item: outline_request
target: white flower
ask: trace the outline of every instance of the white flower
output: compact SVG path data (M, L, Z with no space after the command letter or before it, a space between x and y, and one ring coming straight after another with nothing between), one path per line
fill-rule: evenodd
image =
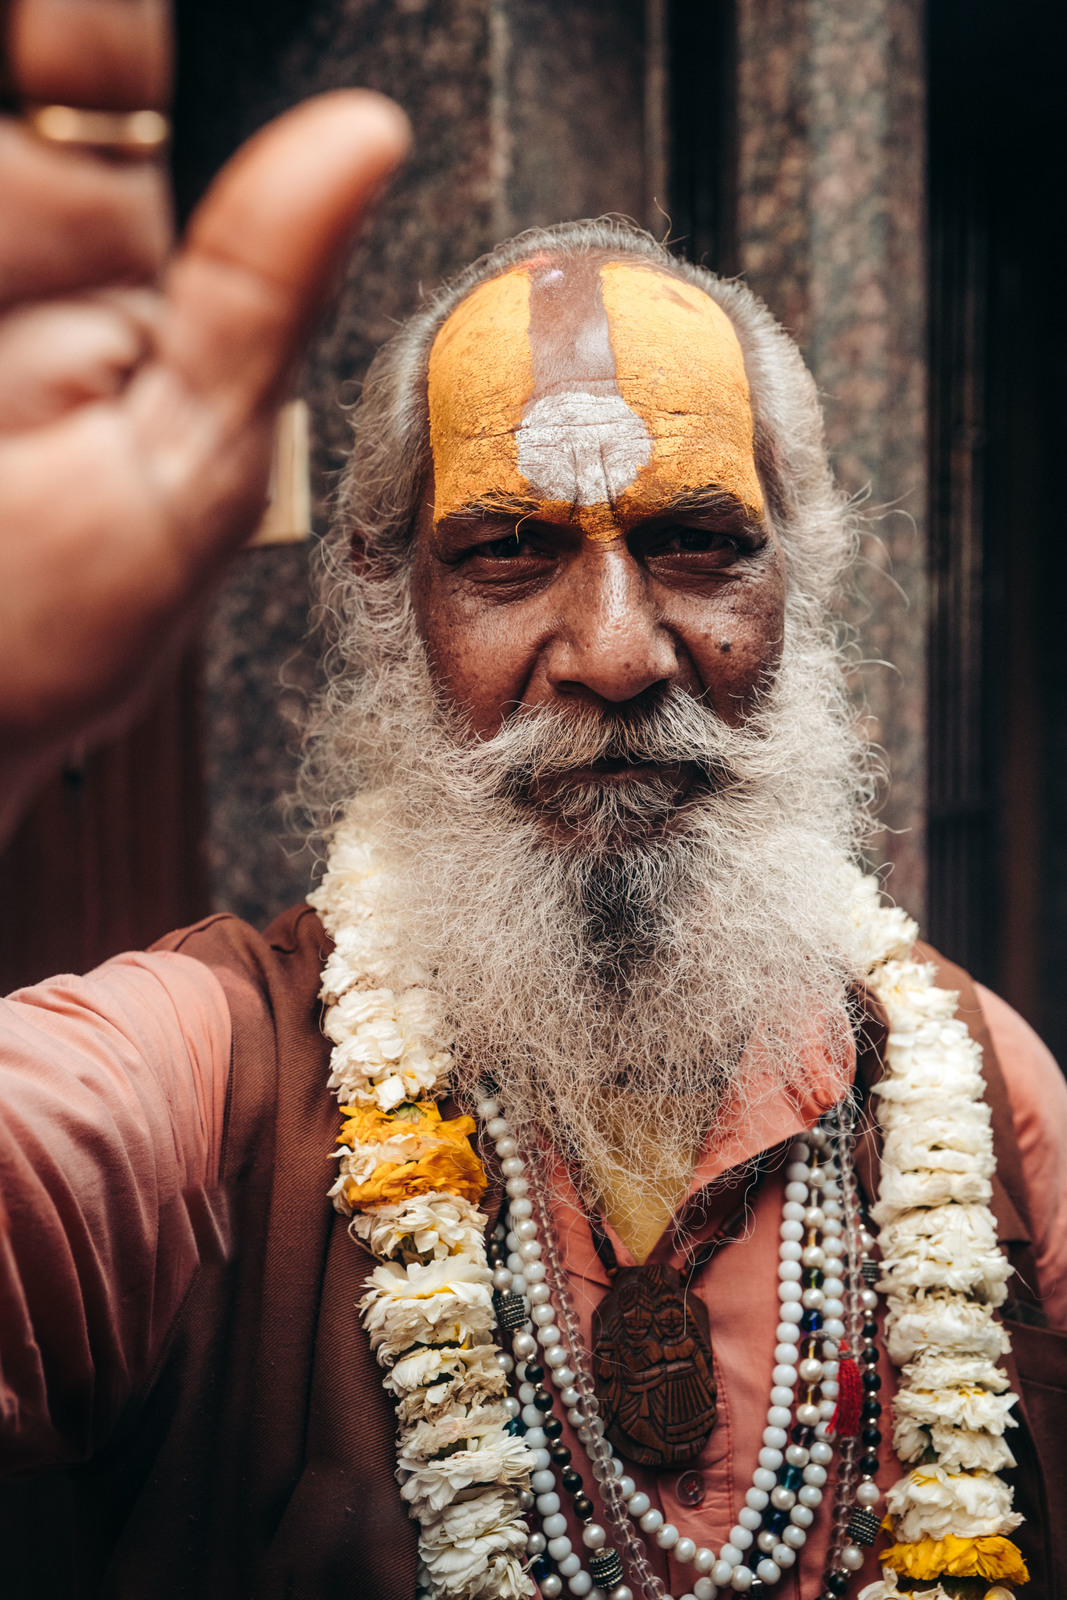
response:
M887 961L903 960L909 956L919 931L917 925L899 908L883 906L878 882L874 877L863 874L857 867L850 863L842 867L842 878L852 894L852 919L860 935L858 956L867 971Z
M518 1492L515 1487L496 1485L474 1491L466 1491L462 1497L421 1523L421 1543L430 1548L439 1547L447 1543L483 1537L496 1527L507 1528L521 1519Z
M907 1386L899 1390L892 1403L897 1417L910 1416L921 1424L930 1426L939 1422L998 1435L1002 1434L1005 1427L1018 1425L1008 1415L1009 1409L1016 1403L1018 1396L1010 1392L995 1394L979 1384L926 1391Z
M883 1274L878 1286L883 1292L903 1294L910 1290L946 1289L974 1294L976 1298L996 1306L1001 1304L1007 1296L1006 1281L1013 1269L999 1251L980 1258L946 1262L917 1251L914 1255L899 1256Z
M332 843L327 870L318 887L307 896L308 901L319 913L325 927L332 935L339 922L351 923L363 916L369 916L380 893L380 880L384 862L380 851L366 839L339 830Z
M872 937L874 930L870 930L868 936L868 966L887 962L904 963L909 959L919 932L918 926L901 908L885 907L881 910L876 940Z
M887 963L875 979L895 1027L898 1014L905 1026L923 1029L932 1024L952 1024L956 1013L958 993L940 988L936 983L936 969L932 963L918 961L910 957Z
M996 1246L996 1230L994 1221L987 1207L954 1205L935 1209L918 1208L902 1214L880 1230L878 1242L883 1259L891 1257L900 1249L911 1250L919 1240L934 1253L947 1257L963 1252L984 1252Z
M372 1098L386 1111L408 1099L422 1099L444 1084L451 1061L443 1034L442 1002L429 989L410 988L397 993L390 989L350 989L326 1012L323 1029L334 1042L328 1086L351 1096L358 1103L368 1103L368 1082L375 1087Z
M524 1556L528 1530L519 1508L517 1488L497 1485L475 1491L462 1491L463 1497L445 1506L439 1513L425 1512L420 1533L419 1555L431 1574L435 1592L450 1595L531 1595L536 1592L524 1572Z
M924 990L920 985L932 982L933 968L914 968L916 987L904 1003L900 990L885 996L891 1029L886 1050L886 1075L875 1088L880 1098L907 1101L923 1094L965 1091L968 1100L981 1098L980 1049L960 1019L953 1015L956 996L933 987Z
M484 1259L471 1261L460 1257L447 1257L424 1264L410 1264L404 1267L396 1263L385 1263L374 1269L367 1281L373 1287L363 1303L381 1302L390 1299L424 1299L445 1292L462 1297L469 1296L473 1304L491 1286L491 1273Z
M479 1260L484 1250L485 1215L463 1198L446 1193L430 1193L415 1197L401 1204L377 1206L354 1217L350 1230L379 1258L389 1259L409 1250L423 1258L460 1254Z
M909 1034L933 1024L950 1022L954 1015L958 997L954 992L938 989L933 981L934 969L931 964L906 959L890 961L871 974L871 986L888 1013L891 1032L890 1045L905 1040Z
M486 1342L467 1346L438 1345L422 1347L402 1357L393 1365L383 1381L384 1388L399 1395L451 1383L478 1385L484 1393L503 1393L506 1389L501 1368L496 1361L496 1346L486 1338Z
M893 1446L898 1457L907 1462L918 1462L931 1447L936 1451L939 1465L950 1472L979 1471L995 1473L1015 1465L1015 1459L1004 1436L955 1427L951 1423L939 1422L924 1428L912 1415L897 1418L894 1428Z
M403 1393L397 1405L397 1420L402 1435L420 1422L439 1421L443 1416L457 1412L458 1408L469 1407L494 1399L504 1399L508 1388L503 1373L497 1366L495 1372L463 1370L442 1376L438 1382Z
M354 1039L363 1041L364 1060L374 1058L381 1066L400 1058L404 1041L396 1018L396 998L391 988L353 989L346 992L335 1006L328 1008L323 1021L323 1031L338 1045Z
M336 932L334 949L328 958L322 974L320 997L330 1006L350 989L391 987L396 977L400 951L398 937L380 928L375 921L369 919L360 923L342 925Z
M939 1465L916 1467L890 1488L886 1496L888 1509L896 1519L895 1536L899 1542L914 1543L925 1537L940 1539L950 1534L963 1539L1010 1533L1023 1519L1011 1510L1012 1491L1001 1479L985 1473L950 1473Z
M958 1099L945 1106L939 1098L931 1097L930 1103L920 1106L887 1100L882 1108L880 1119L885 1136L885 1160L906 1167L925 1167L965 1170L973 1160L990 1158L992 1154L991 1115L989 1105Z
M896 1600L898 1592L897 1574L888 1568L884 1568L882 1579L866 1586L859 1593L857 1600Z
M459 1550L452 1550L446 1559L443 1555L432 1569L436 1594L445 1595L450 1600L523 1600L537 1592L521 1554L491 1555L488 1560L481 1552L468 1554Z
M906 1600L906 1592L898 1589L898 1575L889 1568L883 1568L882 1580L866 1586L859 1593L856 1600ZM938 1584L934 1587L922 1590L921 1600L952 1600L946 1591ZM985 1600L1012 1600L1006 1591L990 1590L986 1593Z
M1013 1269L998 1247L990 1213L985 1207L952 1205L903 1212L883 1227L878 1242L883 1256L881 1290L903 1296L933 1288L945 1288L1000 1304L1006 1296L1006 1282Z
M922 1352L956 1352L994 1360L1008 1350L1009 1344L1005 1330L994 1320L991 1306L971 1302L953 1294L933 1293L916 1302L900 1300L891 1295L885 1324L887 1349L894 1364L902 1365Z
M952 1105L974 1102L982 1093L984 1084L977 1060L957 1053L932 1052L916 1047L905 1054L897 1052L895 1067L872 1090L882 1106L893 1104L912 1107L915 1115L923 1115L927 1106L934 1104L940 1109L951 1109Z
M533 1456L520 1438L505 1434L498 1438L486 1440L478 1449L458 1451L442 1460L424 1463L409 1474L401 1489L401 1496L421 1521L426 1515L439 1512L461 1492L475 1484L510 1484L520 1489L527 1489Z
M934 1424L930 1432L930 1441L939 1458L939 1463L949 1471L980 1471L994 1473L1016 1466L1016 1461L1005 1437L953 1427L946 1423Z
M978 1172L942 1172L932 1171L906 1172L884 1165L877 1204L871 1208L871 1214L879 1226L891 1221L902 1212L920 1206L940 1206L955 1202L962 1204L987 1204L992 1194L992 1186L987 1177Z
M502 1400L490 1400L483 1404L453 1406L440 1417L421 1419L400 1431L397 1454L398 1467L410 1470L459 1446L471 1449L501 1437L508 1418Z
M985 1357L926 1351L903 1368L900 1382L909 1387L931 1391L958 1385L982 1386L994 1393L1001 1393L1009 1387L1008 1374Z
M490 1333L495 1324L491 1298L491 1274L486 1264L451 1257L425 1265L411 1264L405 1270L392 1262L376 1268L368 1280L370 1289L361 1302L364 1325L380 1362L385 1364L415 1343L461 1343Z
M930 1446L930 1435L909 1415L895 1421L893 1436L893 1448L900 1460L906 1463L919 1461Z

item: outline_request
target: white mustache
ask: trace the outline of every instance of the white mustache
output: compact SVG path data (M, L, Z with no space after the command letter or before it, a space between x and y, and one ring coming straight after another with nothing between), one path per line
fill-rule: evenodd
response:
M612 711L597 707L520 709L493 738L469 747L466 760L472 779L496 793L524 796L537 784L602 762L626 766L687 766L696 769L718 788L741 785L759 732L751 726L743 730L730 728L700 700L676 686L669 686L645 704Z

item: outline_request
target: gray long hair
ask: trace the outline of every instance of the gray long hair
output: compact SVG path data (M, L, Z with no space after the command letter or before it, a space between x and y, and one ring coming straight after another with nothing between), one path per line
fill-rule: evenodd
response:
M333 526L321 549L315 618L325 637L327 681L309 730L300 798L318 829L328 831L345 799L329 781L337 768L351 675L382 670L391 637L399 650L410 638L409 560L417 512L431 469L427 388L429 356L437 331L458 304L480 284L541 252L563 258L598 253L649 263L703 290L729 317L741 344L751 393L755 455L770 521L781 541L787 562L787 619L810 633L830 628L829 608L855 548L855 518L829 467L817 390L796 346L757 297L742 285L672 256L652 235L626 221L608 217L528 230L503 243L441 286L381 349L371 365L352 417L355 444L339 493ZM354 542L362 548L359 571L351 558Z

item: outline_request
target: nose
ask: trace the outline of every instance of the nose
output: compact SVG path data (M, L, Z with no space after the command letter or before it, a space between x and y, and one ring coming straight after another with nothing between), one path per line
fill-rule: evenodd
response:
M658 613L643 569L621 540L605 543L589 540L556 587L558 610L556 627L543 648L541 668L550 695L615 705L632 699L659 683L674 681L679 675L679 660L675 640Z

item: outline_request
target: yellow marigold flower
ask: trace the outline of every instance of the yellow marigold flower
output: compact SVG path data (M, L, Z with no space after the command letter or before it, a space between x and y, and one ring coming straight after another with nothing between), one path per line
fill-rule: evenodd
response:
M456 1137L449 1130L465 1124L462 1138L474 1131L475 1126L471 1118L456 1119L453 1123L443 1122L437 1105L432 1101L422 1101L404 1107L401 1113L383 1111L376 1107L345 1106L341 1108L346 1119L338 1136L338 1142L349 1145L383 1143L398 1134L452 1138Z
M425 1100L396 1113L385 1113L376 1108L344 1107L346 1118L338 1142L353 1146L386 1143L398 1134L419 1139L417 1156L408 1162L382 1161L362 1184L350 1179L345 1186L345 1198L354 1210L385 1204L399 1204L419 1194L442 1191L458 1195L476 1205L488 1183L484 1169L469 1141L476 1127L470 1116L443 1120L435 1103Z
M1019 1584L1029 1581L1029 1573L1020 1551L1008 1538L991 1535L965 1539L948 1535L939 1540L925 1538L915 1543L894 1544L879 1557L882 1565L915 1580L932 1580L944 1577L977 1577Z

